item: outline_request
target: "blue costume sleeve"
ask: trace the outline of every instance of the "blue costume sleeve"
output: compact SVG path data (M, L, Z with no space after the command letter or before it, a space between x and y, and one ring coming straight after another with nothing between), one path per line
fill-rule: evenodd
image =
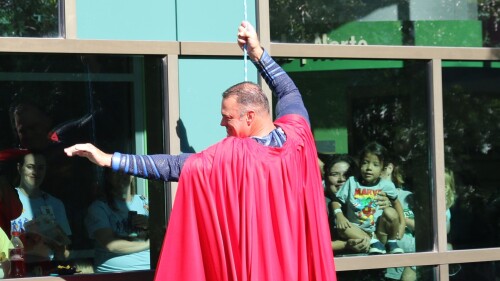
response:
M160 154L154 155L138 155L122 154L117 152L113 154L111 168L115 171L117 171L143 178L156 180L173 181L178 181L183 166L187 158L193 154L188 153L177 155Z
M304 105L300 92L292 80L288 75L272 58L265 50L259 62L253 62L260 74L264 79L278 100L276 107L276 119L287 114L298 114L304 117L309 122L309 118L308 113Z

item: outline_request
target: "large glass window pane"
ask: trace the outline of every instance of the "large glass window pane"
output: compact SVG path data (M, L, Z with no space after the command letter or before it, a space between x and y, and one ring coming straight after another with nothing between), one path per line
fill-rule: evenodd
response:
M423 61L316 59L284 59L279 61L295 82L300 90L309 113L313 132L319 153L319 159L322 163L327 201L339 199L339 189L346 185L344 180L350 176L361 182L369 180L362 175L360 152L368 143L376 142L386 148L387 152L381 168L378 172L373 172L375 179L364 187L355 188L353 207L366 206L356 211L357 219L350 222L359 224L359 221L372 222L376 232L381 232L376 236L387 245L380 250L387 253L391 251L383 236L391 227L383 226L381 218L387 219L386 214L379 216L376 199L376 191L372 191L384 171L383 167L392 165L392 176L390 180L399 188L390 197L401 199L408 227L397 242L404 252L428 251L433 248L433 227L428 222L432 220L431 188L428 115L429 101L427 63ZM331 203L328 203L334 252L336 256L355 255L365 255L371 249L357 250L354 241L348 239L349 235L342 237L337 228L337 222ZM344 171L336 171L335 158L346 153L351 159ZM364 231L369 237L374 231ZM345 176L343 181L338 180L341 174ZM392 239L387 234L385 238Z
M337 272L337 281L349 281L353 280L360 281L387 281L398 280L409 281L422 280L431 281L436 280L435 268L431 266L425 266L421 267L409 266L410 267L392 268L374 269L370 270L348 271Z
M497 261L493 262L482 262L478 263L456 264L450 264L449 269L450 281L466 281L470 280L479 281L483 281L498 280L500 277L500 262Z
M330 1L326 0L312 1L294 0L290 1L278 0L270 1L271 39L275 42L288 42L326 44L357 45L457 46L470 47L494 47L500 45L499 19L498 15L500 4L499 0L483 1L468 1L452 0L368 1L364 0L344 1Z
M447 194L448 204L447 218L450 224L449 240L451 249L469 249L500 246L500 202L499 198L500 175L497 170L500 165L500 90L500 65L496 62L471 62L449 61L443 63L443 93L444 115L445 149L447 176Z
M2 0L0 3L0 36L7 37L60 37L60 15L59 0L38 0L26 1Z
M0 54L0 129L4 132L0 136L0 179L2 194L7 191L11 195L13 207L2 211L1 228L8 235L19 231L25 246L28 276L37 276L76 270L86 273L146 269L151 269L150 259L156 260L157 249L146 249L130 251L121 248L130 243L146 243L148 235L157 244L161 244L165 224L158 218L150 228L136 228L130 224L128 211L134 211L140 215L149 216L149 206L159 209L151 213L162 213L165 207L160 193L149 200L149 188L162 189L162 183L120 177L94 165L84 158L66 156L62 149L76 143L90 142L109 153L116 151L137 154L163 153L162 61L160 57L104 55ZM130 183L131 191L116 188L120 183ZM20 212L14 211L19 203L15 204L18 197L22 200ZM116 247L106 247L113 243Z

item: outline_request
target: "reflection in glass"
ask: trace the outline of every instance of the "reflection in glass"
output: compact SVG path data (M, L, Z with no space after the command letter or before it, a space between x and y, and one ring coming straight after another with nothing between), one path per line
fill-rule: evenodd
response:
M344 1L331 1L323 0L311 2L296 0L289 1L278 0L270 1L271 29L271 38L273 42L280 42L349 45L390 45L492 47L500 45L500 20L499 16L500 2L496 0L486 1L470 1L450 0L428 1L368 1L364 0Z
M500 277L500 262L483 262L479 263L457 264L449 264L449 271L450 281L467 281L471 280L478 281L485 281L498 280Z
M74 143L87 142L95 143L106 151L123 151L136 154L161 153L163 148L163 117L161 79L161 58L154 57L105 55L1 54L0 59L0 130L5 133L0 135L0 183L2 190L12 190L20 185L19 168L24 166L16 164L29 150L43 155L45 166L43 182L38 185L41 191L60 200L64 206L70 227L61 226L70 239L68 259L57 259L50 252L39 271L36 266L27 274L31 276L46 275L62 270L67 274L67 268L85 273L93 272L94 254L94 240L85 224L89 205L99 197L104 186L103 169L81 159L67 157L62 150ZM8 234L12 233L6 227L28 233L24 220L15 220L20 212L13 218L15 225L3 225L7 212L2 211L0 222L2 229ZM55 208L44 208L48 199L42 196L41 206L31 204L36 216L38 210L50 217ZM135 193L147 198L149 182L137 181ZM33 229L41 233L46 233L48 224L41 223ZM155 237L162 237L162 225L158 224ZM162 202L157 200L157 206L161 207ZM28 247L31 240L25 240ZM23 188L29 185L21 184ZM36 173L41 176L41 171Z
M51 270L50 266L51 262L60 263L64 262L69 255L67 248L71 241L70 238L72 234L66 214L66 208L63 202L59 199L41 189L48 167L44 154L38 153L29 153L21 157L18 161L17 165L19 173L19 184L16 190L23 207L23 212L19 217L11 221L11 232L14 237L14 232L22 239L24 246L24 256L25 266L28 273L36 273L33 275L49 275Z
M0 1L0 37L60 37L59 24L60 20L59 15L59 1L57 0L20 1L9 0Z
M451 227L448 238L452 249L470 249L500 246L500 197L499 191L500 175L497 170L500 165L500 105L499 81L500 71L497 62L443 62L443 92L445 151L446 170L453 172L455 187L455 201L449 211Z
M115 172L110 169L106 169L104 173L104 194L90 205L85 221L90 237L96 240L94 262L96 272L117 272L131 270L146 270L150 269L150 255L148 233L149 226L148 222L149 210L149 204L146 196L136 194L135 180L133 176Z
M374 269L368 270L351 271L347 271L337 272L337 277L338 281L350 281L354 280L359 281L387 281L394 280L411 281L420 280L431 281L436 280L435 276L434 267L430 266L424 266L420 267L410 266L411 267Z
M400 188L401 192L408 196L404 203L408 227L406 232L411 239L406 248L406 252L427 251L433 248L432 224L426 223L432 219L430 163L429 155L428 96L427 66L425 62L385 60L383 61L355 60L305 59L288 59L280 62L300 89L309 112L312 128L321 161L325 164L326 169L334 169L325 172L325 182L331 183L338 172L329 158L334 154L348 154L357 161L361 149L370 142L376 141L388 149L390 157L386 162L392 164L393 170L387 176ZM368 250L364 247L358 247L356 241L342 241L335 243L339 238L332 230L332 244L336 256L353 255L366 255ZM330 219L334 211L330 210ZM414 224L409 223L414 219Z

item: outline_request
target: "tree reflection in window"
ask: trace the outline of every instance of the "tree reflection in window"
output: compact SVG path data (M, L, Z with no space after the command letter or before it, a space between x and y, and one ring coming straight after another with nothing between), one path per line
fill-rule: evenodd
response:
M59 37L59 0L32 0L28 1L2 0L0 3L0 36L7 37Z

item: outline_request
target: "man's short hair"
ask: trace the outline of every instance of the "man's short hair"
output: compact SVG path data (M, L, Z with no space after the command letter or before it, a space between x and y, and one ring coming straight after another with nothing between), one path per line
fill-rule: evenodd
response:
M251 82L242 82L233 86L226 90L223 94L223 99L225 99L232 96L236 96L236 100L238 104L242 105L243 109L240 113L242 115L251 109L257 110L262 109L268 113L270 112L268 99L262 89L258 84Z

